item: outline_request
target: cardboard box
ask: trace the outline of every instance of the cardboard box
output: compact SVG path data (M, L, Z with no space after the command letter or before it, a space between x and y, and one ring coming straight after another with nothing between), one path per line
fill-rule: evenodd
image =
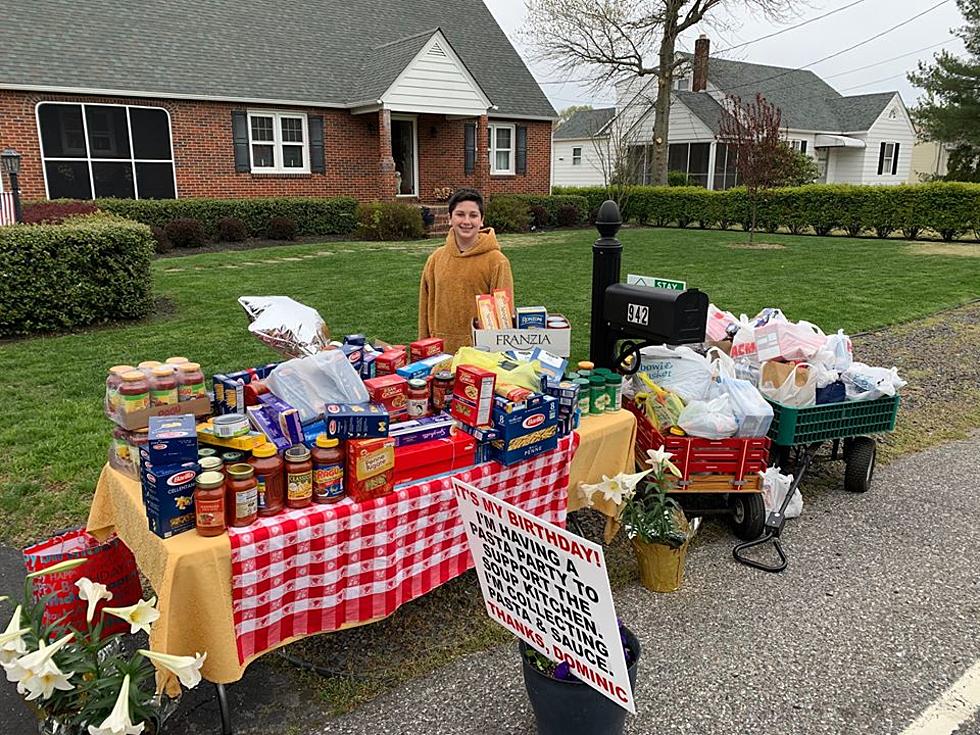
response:
M160 416L192 415L198 417L210 416L212 407L210 399L206 395L192 400L169 405L151 406L143 410L125 414L115 414L111 416L115 423L130 431L147 428L151 417Z
M457 429L466 433L472 436L481 444L486 444L495 439L499 438L500 434L498 430L491 425L479 426L473 426L457 421L455 425Z
M349 439L383 437L388 435L390 420L388 412L381 406L371 403L366 404L326 404L324 408L324 416L325 432L329 437L345 440Z
M150 464L155 466L176 465L197 460L198 444L195 419L193 415L157 416L149 418L148 442L146 446L147 458Z
M519 352L532 350L537 347L560 357L569 357L571 350L571 328L551 329L511 329L497 330L479 329L474 325L472 332L472 342L475 347L495 352L503 352L511 350Z
M517 307L516 312L516 325L517 329L544 329L546 326L548 315L546 308L541 306L533 307Z
M161 538L169 538L180 533L191 530L195 527L194 500L194 491L199 467L194 463L190 465L174 465L162 467L148 467L143 474L142 484L146 513L150 530Z
M266 365L225 374L215 374L212 379L214 402L214 413L219 416L228 413L243 413L247 404L244 386L255 380L265 380L280 363L271 363Z
M394 484L398 484L422 479L470 466L475 463L477 443L474 437L459 431L447 438L432 440L409 446L395 448Z
M199 443L206 444L212 446L243 451L250 451L257 446L265 442L267 438L265 434L259 431L251 431L243 436L231 438L221 438L214 436L213 425L210 420L197 425L197 434Z
M392 349L384 352L375 359L375 371L377 376L396 374L398 368L402 367L408 364L408 357L405 349Z
M410 361L415 362L420 361L426 358L444 353L444 339L433 337L415 341L410 344Z
M299 411L285 401L271 393L259 397L260 402L264 408L267 416L277 422L281 434L293 444L297 444L303 442L303 429Z
M363 381L368 391L371 402L382 406L387 410L392 421L396 421L407 416L408 380L398 375L385 375Z
M389 432L389 436L395 439L395 447L410 446L438 439L448 438L451 434L454 423L452 417L444 412L437 415L391 424Z
M453 393L468 402L479 405L483 402L492 402L496 380L496 374L491 371L471 365L458 365L455 377Z
M363 357L360 370L360 375L363 380L370 379L376 377L376 361L379 356L379 353L365 351Z
M281 452L297 443L286 437L282 430L278 421L272 417L265 406L248 406L247 415L252 426L259 432Z
M552 450L557 446L558 432L558 400L551 396L536 396L540 399L527 408L508 413L495 406L493 413L493 423L500 433L500 437L491 443L493 459L503 464L508 465L528 459L544 452Z
M392 491L394 486L393 479L395 461L394 446L394 438L379 438L378 439L352 440L347 445L347 456L345 474L347 493L355 502L361 502L382 496Z
M363 345L349 344L345 344L340 348L348 358L352 366L359 375L363 358L364 349Z
M542 372L546 375L560 380L563 378L568 362L567 358L556 355L540 348L534 348L531 352L531 360L537 360L541 367Z

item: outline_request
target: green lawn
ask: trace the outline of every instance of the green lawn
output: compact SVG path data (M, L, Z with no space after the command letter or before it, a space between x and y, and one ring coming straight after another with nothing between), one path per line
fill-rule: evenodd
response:
M156 294L161 300L160 315L142 323L0 345L0 368L6 387L0 433L0 539L21 543L63 526L84 521L93 488L106 455L111 426L100 412L105 370L111 365L184 355L201 362L206 373L232 370L272 361L276 357L246 331L247 321L236 300L241 295L283 294L317 308L337 335L358 331L389 340L407 341L415 336L417 285L423 261L436 242L398 244L338 243L302 245L161 259L153 267ZM783 249L745 249L729 247L745 241L745 233L670 229L626 229L621 234L624 243L623 276L628 272L682 279L708 293L714 303L733 312L754 313L763 306L780 305L791 319L807 318L828 330L843 327L851 333L915 319L980 296L980 262L975 245L938 246L892 241L762 235L758 239L783 244ZM574 357L587 356L592 229L549 234L501 237L514 269L517 304L544 305L569 317L573 325Z

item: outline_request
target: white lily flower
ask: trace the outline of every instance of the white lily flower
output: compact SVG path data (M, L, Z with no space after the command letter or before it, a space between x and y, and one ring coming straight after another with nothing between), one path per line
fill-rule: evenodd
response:
M20 657L8 663L2 663L3 667L6 671L7 681L17 684L18 693L23 694L34 689L35 685L34 680L42 671L53 655L73 638L74 634L70 633L52 644L46 645L43 640L39 642L38 650Z
M193 689L201 680L200 670L208 653L201 654L197 653L193 656L179 656L160 653L148 650L140 649L138 653L158 664L177 676L184 687Z
M28 632L30 628L19 628L22 608L18 605L5 630L0 636L0 663L9 663L28 652L22 636Z
M640 480L648 474L652 470L647 470L642 472L633 474L619 473L608 481L604 481L602 489L605 499L613 502L617 505L621 505L625 501L630 499L635 493L635 489Z
M55 690L68 691L75 688L69 681L75 672L62 673L54 661L49 659L43 666L29 681L25 683L30 692L25 700L30 701L39 698L45 700L49 699Z
M0 595L0 602L4 602L8 600L9 598L8 596L4 595Z
M661 446L661 448L656 450L648 449L647 452L648 457L647 464L651 465L654 469L661 467L668 470L677 477L681 477L681 472L670 460L673 454L665 450L665 446Z
M88 602L87 603L86 621L91 623L95 614L98 604L102 600L110 601L113 595L104 584L92 582L89 578L83 577L74 583L79 590L79 598Z
M97 727L92 725L88 726L89 735L139 735L145 727L145 723L132 724L129 707L129 698L130 678L128 674L124 678L120 691L113 709L108 717Z
M140 599L135 605L117 608L111 607L104 607L102 611L124 620L131 625L131 633L136 633L139 629L149 634L151 625L161 616L155 605L157 600L155 596L148 601Z
M33 572L27 575L27 579L32 579L43 576L60 573L72 570L88 562L89 558L81 558L79 559L72 559L60 562L44 569Z
M592 505L594 501L594 497L596 493L601 491L602 487L602 483L590 484L580 482L579 486L580 490L586 498L588 505ZM608 477L603 476L603 480L604 482L608 481Z

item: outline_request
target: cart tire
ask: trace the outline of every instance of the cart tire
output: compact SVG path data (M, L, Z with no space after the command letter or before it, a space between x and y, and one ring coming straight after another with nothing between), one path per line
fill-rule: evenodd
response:
M863 493L870 489L876 461L877 444L873 438L867 437L854 437L851 442L846 461L844 483L845 490L855 493Z
M730 520L732 528L736 536L745 541L751 541L761 536L765 528L766 511L762 493L753 493L735 494L729 494L729 504L731 512Z

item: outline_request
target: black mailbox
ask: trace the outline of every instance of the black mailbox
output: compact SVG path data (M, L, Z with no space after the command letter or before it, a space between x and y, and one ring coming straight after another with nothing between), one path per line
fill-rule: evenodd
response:
M610 200L603 203L596 218L596 225L601 237L593 244L593 263L590 360L598 366L623 369L631 355L635 357L632 368L634 372L639 365L638 352L642 347L654 344L690 344L704 341L709 297L695 288L680 291L622 284L620 278L622 243L615 237L621 224L618 205ZM616 347L619 341L625 342L621 349Z

